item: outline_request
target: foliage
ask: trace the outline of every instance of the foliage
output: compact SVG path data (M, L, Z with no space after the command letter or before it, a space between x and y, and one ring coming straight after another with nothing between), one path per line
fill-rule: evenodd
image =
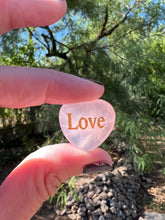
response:
M59 205L60 203L60 207L62 210L65 206L67 201L67 191L64 187L64 184L63 184L59 187L58 187L56 192L57 196L56 205Z
M161 175L165 175L165 168L163 168L161 174Z
M151 151L156 154L152 147L152 151L146 144L154 142L156 148L158 144L157 138L160 137L163 144L164 136L162 131L165 117L165 66L164 62L165 58L165 9L163 0L156 1L152 0L146 0L142 1L138 0L110 0L94 0L96 1L89 0L83 1L69 0L67 15L56 24L49 26L37 27L12 31L0 37L0 51L1 55L0 60L0 65L10 65L31 66L45 68L50 68L74 74L81 77L90 78L103 82L105 87L105 92L103 98L112 104L116 110L117 116L116 128L113 134L115 144L125 142L127 154L135 163L135 166L142 170L150 168L150 164L153 158ZM30 133L34 135L42 134L44 136L50 137L50 141L59 142L63 139L61 133L54 133L59 130L57 121L58 115L58 107L48 105L44 105L40 107L36 107L20 110L0 109L1 123L2 127L13 127L19 124L25 124L32 128ZM156 127L161 127L158 132Z
M73 176L69 181L68 186L68 190L67 189L66 185L64 183L62 184L58 187L56 192L54 196L51 196L49 200L50 202L51 203L54 197L58 197L56 199L56 205L61 207L59 208L63 209L66 206L67 198L68 191L69 190L71 197L73 198L75 197L78 203L79 201L79 200L77 192L76 192L74 183L76 182L76 178Z
M70 193L72 198L74 198L75 197L77 202L79 202L79 198L77 193L75 189L75 187L76 179L74 175L70 180L68 184L69 190Z

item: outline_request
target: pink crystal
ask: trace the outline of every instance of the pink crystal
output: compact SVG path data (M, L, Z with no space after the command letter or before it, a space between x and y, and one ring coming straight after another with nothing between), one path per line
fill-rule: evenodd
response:
M65 136L70 143L75 146L83 150L89 151L101 145L110 134L115 124L115 112L112 106L108 102L98 99L93 101L73 104L66 104L61 107L59 115L59 120L62 131Z

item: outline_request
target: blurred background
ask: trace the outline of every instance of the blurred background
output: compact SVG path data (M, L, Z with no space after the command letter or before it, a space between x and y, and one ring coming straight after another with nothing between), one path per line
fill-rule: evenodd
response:
M163 0L101 0L88 0L84 1L78 0L68 0L68 9L64 18L55 24L50 26L27 28L17 30L13 30L4 35L0 36L0 65L12 65L55 69L79 76L103 82L105 88L105 92L102 98L111 103L116 111L116 123L114 131L101 147L111 153L123 154L133 162L138 171L150 172L159 166L162 175L165 175L165 61L165 5ZM67 142L60 129L58 120L59 106L44 104L45 105L22 109L10 109L0 108L0 166L2 170L9 165L14 165L23 159L26 155L44 145L65 142Z

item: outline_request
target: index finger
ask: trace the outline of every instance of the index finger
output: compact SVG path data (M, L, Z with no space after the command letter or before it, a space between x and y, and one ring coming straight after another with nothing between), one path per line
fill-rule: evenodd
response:
M60 19L65 14L67 6L65 0L0 0L0 34L6 33L8 31L12 29L20 28L30 26L36 26L49 25L54 23Z
M93 82L89 80L85 79L61 72L53 70L35 68L21 67L16 67L0 66L0 106L8 108L20 108L40 105L45 103L54 104L66 104L86 101L90 101L97 98L101 97L104 91L104 87L101 85Z

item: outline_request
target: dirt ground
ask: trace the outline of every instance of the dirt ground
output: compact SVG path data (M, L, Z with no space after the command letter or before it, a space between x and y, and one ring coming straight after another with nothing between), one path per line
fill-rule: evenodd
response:
M147 192L150 196L151 198L150 203L145 205L145 210L148 212L160 212L165 213L165 175L162 175L161 172L161 166L158 165L154 171L149 175L148 175L153 181L149 186Z

